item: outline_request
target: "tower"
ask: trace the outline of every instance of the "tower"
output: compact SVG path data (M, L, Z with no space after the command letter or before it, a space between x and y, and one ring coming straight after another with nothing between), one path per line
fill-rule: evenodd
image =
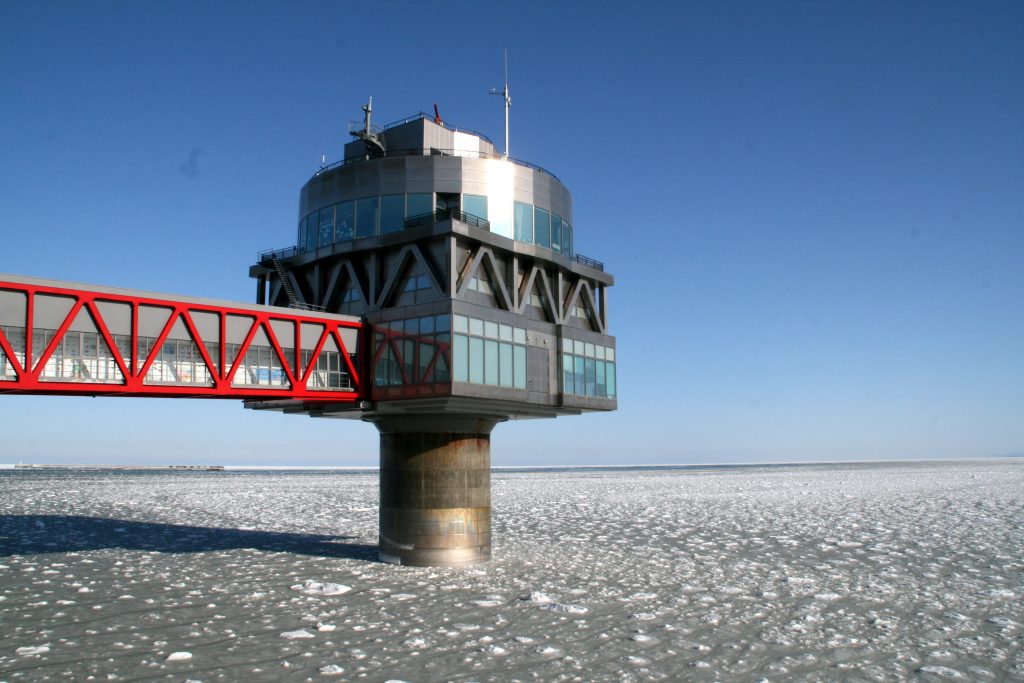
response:
M572 197L556 176L537 166L503 156L487 137L422 113L382 127L372 126L370 101L362 124L353 124L343 160L320 169L301 189L297 245L263 254L249 272L258 281L257 302L361 316L373 329L364 348L372 381L369 398L355 406L294 401L252 402L248 407L372 422L380 432L380 558L386 561L423 566L466 565L490 558L490 432L501 421L616 409L616 341L608 332L607 288L615 282L600 263L575 252Z

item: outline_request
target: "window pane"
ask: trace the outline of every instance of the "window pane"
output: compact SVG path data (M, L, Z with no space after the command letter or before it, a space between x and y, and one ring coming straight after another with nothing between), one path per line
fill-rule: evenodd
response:
M578 395L585 395L585 385L584 364L584 360L582 356L574 356L574 377L575 393Z
M498 338L498 325L496 322L486 321L485 324L485 335L489 338Z
M454 369L454 380L458 382L468 382L468 337L460 334L454 335L452 354L452 361Z
M535 210L535 217L534 226L535 238L534 240L536 244L543 247L550 248L550 213L538 207Z
M608 397L613 398L616 396L616 386L615 363L611 362L606 362L606 384Z
M454 315L454 331L457 332L468 333L468 317L460 315Z
M491 385L498 385L499 372L498 359L498 342L493 340L485 340L485 383Z
M606 356L607 360L611 361L615 361L615 349L611 347L606 347Z
M318 232L316 223L317 215L314 211L314 213L306 217L305 221L306 241L306 250L313 250L317 248L318 236Z
M484 340L480 338L472 337L470 339L469 364L469 381L473 383L484 383Z
M527 344L527 339L526 330L523 328L519 328L517 327L513 329L514 335L514 342L517 344Z
M463 197L463 211L468 214L484 219L488 218L487 209L487 197L483 196L465 194Z
M605 361L598 360L596 363L596 392L598 397L606 397L606 365Z
M378 197L363 198L356 201L356 237L365 237L377 235L378 204Z
M335 227L335 241L342 241L352 239L354 232L354 201L347 201L336 204Z
M508 325L502 324L500 326L500 333L499 333L501 341L507 341L511 342L513 338L512 335L512 327Z
M573 369L573 357L568 354L563 354L563 393L570 394L574 393L573 384L573 378L574 374Z
M533 243L533 209L531 205L515 202L514 209L515 240Z
M499 385L505 387L513 387L513 346L509 343L501 343L499 346Z
M407 195L406 206L406 217L413 217L433 213L433 195L430 193L411 193Z
M596 360L592 358L585 358L586 396L596 396Z
M552 213L551 218L551 248L555 251L560 252L562 249L561 243L562 225L562 221L560 217Z
M447 314L435 316L435 331L438 333L447 333L451 331L451 326L450 317Z
M400 231L404 226L404 204L405 200L404 195L399 194L397 195L385 195L381 197L380 214L380 234Z
M324 208L319 211L319 242L320 246L324 246L333 243L334 239L334 206L330 206Z
M484 334L483 329L484 325L482 319L470 318L469 323L470 334L481 336Z
M520 389L525 389L527 384L526 346L513 346L514 383L514 387Z
M573 229L567 222L563 220L562 227L562 253L569 255L571 257L573 254Z

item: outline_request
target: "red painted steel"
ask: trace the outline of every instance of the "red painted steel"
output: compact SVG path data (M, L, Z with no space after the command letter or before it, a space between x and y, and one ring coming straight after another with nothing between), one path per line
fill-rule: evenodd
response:
M24 365L18 360L18 354L0 327L0 347L14 371L15 381L0 381L0 393L26 394L245 399L254 400L299 400L307 402L354 403L367 396L369 387L364 374L352 361L343 339L342 329L355 329L358 333L358 346L364 346L370 327L364 323L318 316L288 309L243 308L93 291L83 289L12 282L0 280L0 289L26 294ZM60 381L41 377L45 367L82 309L88 312L122 376L121 382ZM147 383L145 379L173 328L180 319L200 352L213 386L180 383ZM287 379L287 386L279 388L262 385L242 385L234 382L237 372L245 367L246 354L260 329L266 335ZM38 359L33 358L33 309L39 294L70 297L74 304ZM344 368L351 379L352 389L311 389L307 386L329 339L336 344ZM131 358L124 358L97 304L105 302L131 305ZM149 306L172 311L144 361L139 361L139 306ZM251 324L231 366L227 367L226 319L229 315L251 319ZM217 342L200 338L192 314L200 312L218 315L219 333ZM301 326L305 323L322 327L308 364L302 369ZM284 349L274 332L271 321L293 324L294 344ZM207 350L207 344L216 344L219 357L214 361ZM362 349L357 349L357 360L363 358Z

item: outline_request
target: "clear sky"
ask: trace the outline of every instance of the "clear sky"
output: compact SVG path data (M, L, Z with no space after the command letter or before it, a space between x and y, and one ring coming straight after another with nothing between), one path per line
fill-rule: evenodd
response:
M299 188L317 168L322 154L336 161L368 95L382 124L438 105L444 119L503 140L502 100L486 93L502 82L502 47L511 50L511 154L550 169L574 192L577 251L605 262L617 281L609 296L611 330L618 340L619 412L499 425L492 436L496 465L723 462L982 456L1024 452L1024 2L15 2L0 2L0 272L253 302L256 284L246 274L258 251L294 243ZM372 425L246 411L236 402L0 396L0 461L344 465L376 464L378 438Z

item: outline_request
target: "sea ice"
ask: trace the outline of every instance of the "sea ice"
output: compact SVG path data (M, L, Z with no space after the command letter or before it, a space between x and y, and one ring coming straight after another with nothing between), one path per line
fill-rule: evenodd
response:
M42 645L38 646L26 646L20 647L15 650L15 654L21 656L35 655L45 653L50 651L49 645Z
M298 630L283 632L279 635L283 638L290 640L315 638L315 635L303 629Z
M165 659L165 661L172 662L186 661L192 659L193 656L192 653L185 651L176 651L168 655Z
M350 591L352 587L342 584L316 581L308 578L303 584L292 585L290 589L309 595L321 595L325 596L340 595Z

